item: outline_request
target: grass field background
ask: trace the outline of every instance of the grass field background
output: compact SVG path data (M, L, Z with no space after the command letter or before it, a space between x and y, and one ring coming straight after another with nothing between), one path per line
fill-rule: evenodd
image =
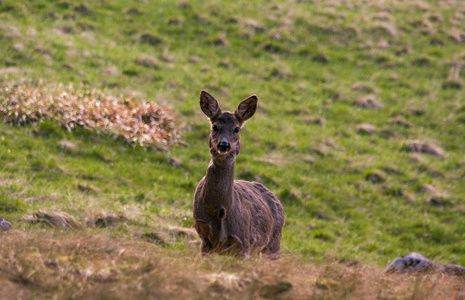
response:
M71 85L84 96L93 89L109 95L129 97L135 101L152 101L171 108L176 115L180 139L165 150L130 145L112 135L79 128L70 132L53 119L23 126L0 123L0 216L12 222L14 229L0 235L0 279L11 291L32 297L104 297L106 291L122 286L126 294L151 298L153 291L162 291L159 297L237 297L266 298L290 295L297 298L392 297L464 297L463 289L444 289L446 295L427 292L439 283L433 278L385 277L381 269L396 257L416 251L438 262L465 265L465 81L465 1L363 1L359 0L311 1L236 1L232 4L206 0L172 1L1 1L0 6L0 84L5 88L23 84L51 89L58 84ZM282 200L287 215L282 244L283 259L280 265L215 257L205 260L198 258L198 244L192 230L192 198L197 183L204 175L209 160L208 143L209 124L198 105L199 91L208 90L226 110L234 110L241 99L256 93L260 101L257 113L243 128L241 153L236 161L236 178L262 182ZM75 219L76 228L51 227L36 221L40 212L64 213ZM460 279L438 279L446 286L460 286ZM290 293L281 278L293 284ZM160 276L166 263L170 275ZM377 280L370 288L361 283ZM6 101L4 89L0 101Z

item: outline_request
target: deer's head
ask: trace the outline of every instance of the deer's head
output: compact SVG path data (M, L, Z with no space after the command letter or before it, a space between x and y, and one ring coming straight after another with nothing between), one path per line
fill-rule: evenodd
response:
M222 158L235 157L240 152L240 137L241 129L245 122L253 116L257 108L257 97L253 95L243 100L234 112L223 112L220 106L215 98L205 91L200 92L200 106L205 115L209 118L211 125L211 129L209 138L210 152L213 158Z

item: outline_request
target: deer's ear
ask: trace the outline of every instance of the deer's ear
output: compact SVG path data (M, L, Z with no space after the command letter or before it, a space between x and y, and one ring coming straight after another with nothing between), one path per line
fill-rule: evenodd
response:
M211 119L221 114L222 112L221 108L215 98L212 96L207 92L203 90L202 90L200 94L200 106L202 110L207 117Z
M245 99L240 103L235 112L235 116L242 122L244 122L249 119L253 116L257 108L257 105L258 99L256 95L253 95Z

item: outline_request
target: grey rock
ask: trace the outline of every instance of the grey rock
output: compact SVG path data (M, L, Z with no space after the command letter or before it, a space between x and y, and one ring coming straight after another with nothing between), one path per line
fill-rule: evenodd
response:
M12 224L6 220L0 217L0 231L5 231L9 230L12 226Z
M440 268L441 271L450 275L459 275L457 276L463 275L461 276L465 275L465 267L453 264L444 264L446 265L442 265Z
M391 273L407 273L416 271L417 272L423 272L431 270L436 268L437 264L425 257L420 254L414 252L406 256L400 257L396 259L387 267L386 272Z
M420 272L435 271L445 273L451 275L461 276L465 275L465 267L453 264L440 265L417 253L414 252L406 256L400 257L396 259L387 267L386 272L389 273L403 273Z

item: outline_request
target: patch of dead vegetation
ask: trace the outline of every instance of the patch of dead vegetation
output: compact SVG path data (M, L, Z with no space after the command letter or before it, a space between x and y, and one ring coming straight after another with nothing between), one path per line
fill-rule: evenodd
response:
M465 43L465 33L456 29L454 29L449 32L448 33L449 38L455 42L460 43Z
M389 120L389 124L400 126L407 128L410 128L411 126L411 124L403 118L399 116L394 118L393 118Z
M373 171L368 171L365 175L365 180L374 184L378 184L383 182L386 181L386 177L384 173L382 171L378 170L371 170Z
M200 245L200 241L197 233L194 228L187 228L183 227L166 225L162 225L159 229L144 233L140 235L141 239L154 244L164 247L175 244L178 240L178 239L186 241L189 245L198 247Z
M289 79L292 75L292 73L289 68L286 64L278 63L273 64L275 65L267 66L262 68L262 73L265 74L264 77L266 79L276 79L285 80Z
M29 232L12 229L11 234L0 235L0 284L0 290L15 295L29 295L34 298L109 298L116 299L127 298L140 299L154 294L163 299L207 299L211 298L246 299L253 295L266 299L339 299L343 298L358 299L368 299L375 295L382 299L393 299L407 296L414 299L449 299L463 295L463 282L460 278L443 274L387 274L379 267L360 264L343 264L329 260L319 265L303 262L294 256L284 255L280 262L272 262L265 260L239 260L233 257L211 255L208 259L197 255L198 249L190 248L180 251L169 251L151 244L98 234L84 234L80 232Z
M15 125L22 125L36 123L46 118L55 119L70 131L79 126L87 129L110 134L123 138L127 143L156 148L165 148L178 140L178 133L175 127L176 120L170 108L160 106L152 102L137 102L129 98L108 96L98 91L78 91L72 86L65 87L61 85L52 86L48 85L31 86L23 84L19 85L11 85L0 90L0 115L4 122Z
M258 162L266 163L271 164L282 167L283 165L284 167L285 160L283 156L281 154L277 153L273 153L271 154L255 158L254 160Z
M452 200L448 197L441 195L431 195L425 202L426 204L437 207L442 207L451 206L452 204Z
M120 216L115 214L116 213L108 213L102 210L93 213L89 213L85 219L85 223L88 227L92 227L96 228L97 227L104 228L118 224L127 220L124 216Z
M428 193L429 195L425 202L425 204L431 205L432 206L441 207L450 206L452 203L452 199L443 191L437 189L437 188L430 184L424 184L424 185L419 186L418 191Z
M443 193L439 191L432 185L430 184L424 184L419 187L418 190L422 192L427 192L434 195L440 195Z
M351 86L351 90L355 91L359 93L370 94L376 93L377 91L371 84L367 83L360 82L356 82Z
M6 67L8 68L4 68L0 69L0 76L3 76L11 74L15 74L19 73L19 69L15 67Z
M10 24L0 24L0 37L4 39L16 39L21 38L22 35L18 27L15 26Z
M168 226L164 229L167 231L171 234L175 236L183 237L183 236L187 237L191 239L198 239L198 235L195 229L191 227L191 228L182 227L176 226Z
M448 76L446 80L443 84L442 87L445 89L461 89L463 85L463 81L460 77L460 73L461 69L465 66L465 62L452 62L454 63L449 63L451 69L450 70Z
M317 161L317 160L314 156L307 154L306 155L302 155L298 158L302 161L306 163L316 163Z
M101 193L101 190L97 187L96 187L91 184L83 182L75 182L74 187L78 190L85 193L97 194Z
M60 148L66 152L70 152L75 153L79 152L79 147L77 143L75 142L70 141L66 140L63 140L59 142L59 144Z
M229 43L226 37L226 34L224 33L220 33L217 37L212 39L211 41L212 45L219 47L225 47L229 45Z
M442 158L447 158L447 156L444 150L438 146L430 142L428 142L417 140L413 140L415 141L406 142L402 148L404 151L418 153L424 153L435 157Z
M266 27L259 23L255 20L251 19L247 19L243 20L244 27L251 28L254 32L255 33L261 33L265 31L266 29Z
M377 127L371 124L357 124L356 126L356 130L361 133L370 134L376 133L378 131Z
M376 37L385 37L396 38L398 35L397 31L394 25L389 23L379 22L375 22L368 30L368 32L372 35Z
M139 39L141 43L148 44L153 46L157 46L163 44L163 40L158 36L152 33L148 32L147 32L140 35Z
M136 58L136 63L142 66L150 68L155 70L160 68L158 59L154 57L145 55L143 56L142 56L137 59Z
M384 105L373 96L371 95L356 100L355 99L354 104L360 108L369 109L379 109L384 108Z
M75 218L64 212L41 209L34 213L30 215L26 215L22 216L22 220L33 223L42 223L48 226L53 227L60 227L70 229L74 229L82 227L81 223L75 219Z
M306 124L310 124L314 125L325 126L326 124L326 120L324 117L320 116L306 116L301 120Z
M371 15L371 19L373 20L382 21L388 21L392 22L393 21L393 17L392 13L385 11L380 11Z
M125 10L125 13L129 15L135 16L139 16L143 14L142 13L138 8L132 7L133 8L129 8Z

